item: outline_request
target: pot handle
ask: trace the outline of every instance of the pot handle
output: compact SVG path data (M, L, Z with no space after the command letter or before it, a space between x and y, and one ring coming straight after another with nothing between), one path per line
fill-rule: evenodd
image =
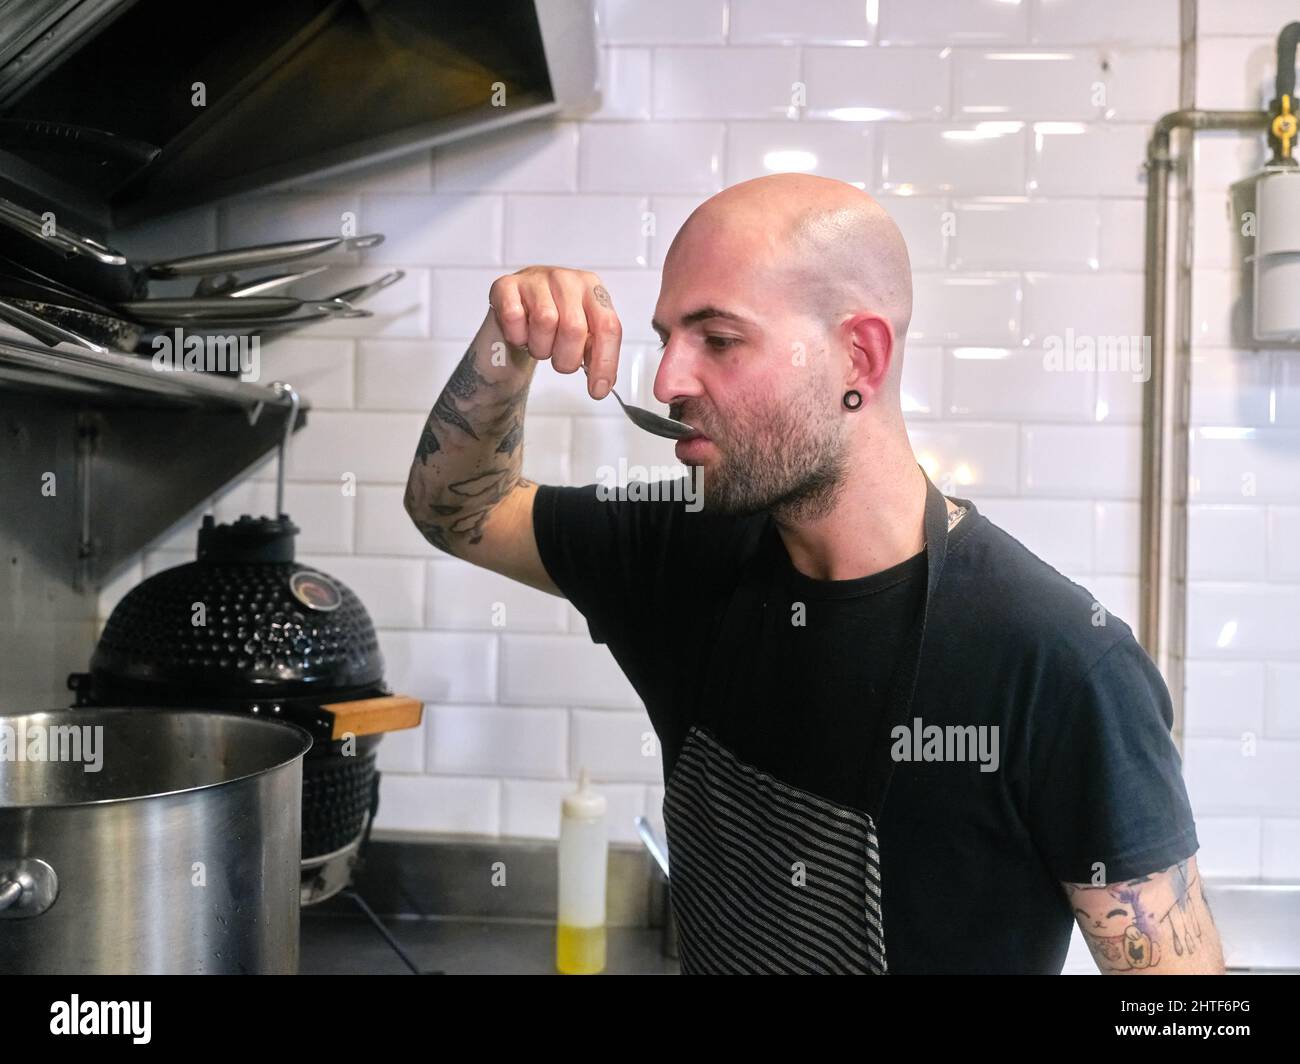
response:
M52 906L58 895L58 880L53 868L43 860L32 858L13 860L0 859L0 919L18 919L40 915Z
M24 892L24 886L16 880L6 879L0 886L0 910L7 909L18 903Z

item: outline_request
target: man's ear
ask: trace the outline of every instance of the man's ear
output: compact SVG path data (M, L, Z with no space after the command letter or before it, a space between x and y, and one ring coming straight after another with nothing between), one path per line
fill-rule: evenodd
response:
M870 399L882 389L894 360L895 350L895 338L892 325L887 318L877 313L863 312L848 319L844 324L852 347L853 371L845 381L845 386L864 392L864 398Z

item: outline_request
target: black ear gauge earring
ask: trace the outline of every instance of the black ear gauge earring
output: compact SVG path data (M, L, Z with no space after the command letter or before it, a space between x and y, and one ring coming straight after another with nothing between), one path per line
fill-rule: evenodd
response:
M847 409L854 410L858 409L862 403L862 396L857 390L850 390L843 396L843 401L844 405Z

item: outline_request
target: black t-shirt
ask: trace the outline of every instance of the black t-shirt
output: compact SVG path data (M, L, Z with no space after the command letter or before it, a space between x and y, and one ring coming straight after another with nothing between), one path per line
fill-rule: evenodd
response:
M586 618L594 642L606 644L642 699L663 748L670 870L683 971L1060 972L1074 922L1061 882L1115 881L1165 869L1199 848L1171 731L1172 709L1163 680L1126 625L962 499L969 512L949 533L947 557L930 611L911 713L916 732L902 741L884 807L873 817L865 806L869 756L890 684L925 595L925 553L863 579L819 582L795 569L771 519L687 511L681 502L600 498L595 486L538 488L533 515L539 553L552 580ZM764 573L762 607L745 611L734 630L725 624L744 567ZM926 760L928 728L944 736L969 736L966 756Z
M746 762L767 768L787 783L849 807L866 809L864 755L873 741L903 647L925 593L926 561L924 552L885 571L858 579L834 581L814 580L795 569L772 528L761 548L775 572L776 604L752 618L744 635L747 644L762 652L741 657L742 665L730 678L730 697L698 705L691 722L707 726L715 737ZM665 763L666 775L674 765Z

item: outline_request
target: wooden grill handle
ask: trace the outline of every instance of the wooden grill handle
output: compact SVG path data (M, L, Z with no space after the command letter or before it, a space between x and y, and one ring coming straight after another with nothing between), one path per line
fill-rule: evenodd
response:
M417 727L421 723L423 704L420 700L406 696L392 695L388 696L325 704L321 707L332 713L334 718L331 738L337 742L347 734L360 735L374 734Z

